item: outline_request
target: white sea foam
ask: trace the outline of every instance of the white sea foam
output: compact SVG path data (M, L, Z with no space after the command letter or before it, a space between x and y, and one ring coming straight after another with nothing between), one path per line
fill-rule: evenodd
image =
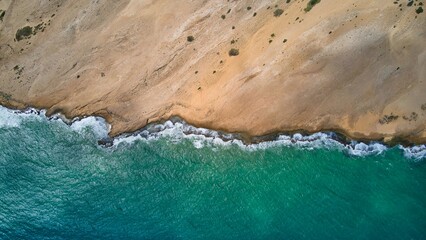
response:
M62 114L56 114L50 117L46 117L46 110L38 110L33 108L29 108L23 111L7 109L7 108L0 106L0 128L19 127L23 121L27 120L52 121L60 122L69 125L71 130L75 131L82 134L84 133L91 132L99 139L107 137L110 129L109 125L103 118L91 116L80 119L76 118L72 120L66 119Z
M0 106L0 128L4 128L19 127L21 122L21 117L13 113L13 110L10 110L6 108Z
M100 139L108 137L108 135L110 128L109 124L102 118L98 117L97 117L92 116L81 119L77 119L73 120L70 126L72 130L73 130L80 133L85 133L86 131L90 131L94 133L96 137L96 138Z
M234 138L231 134L224 134L216 131L203 128L199 128L180 122L175 122L167 121L167 122L149 127L145 130L135 135L125 136L121 136L114 139L113 146L116 147L123 143L127 144L131 144L137 141L154 141L165 138L173 142L179 142L180 140L189 139L191 140L195 148L199 149L205 147L216 147L237 146L248 151L254 151L283 146L300 148L310 150L322 148L333 149L338 149L352 155L359 156L378 155L383 153L388 148L384 145L379 143L373 143L367 144L353 141L352 143L345 145L333 139L333 133L317 133L305 136L299 133L291 135L279 135L274 141L268 141L252 144L246 144L242 141Z
M152 125L143 130L131 135L122 135L111 140L112 147L115 148L123 144L130 145L138 141L157 141L160 139L166 139L171 142L179 142L186 139L191 141L195 148L211 147L215 148L222 147L237 146L244 150L251 151L262 150L275 147L295 147L310 150L322 148L331 149L338 149L351 155L357 156L380 155L388 149L385 145L375 142L368 144L354 141L348 144L344 144L336 140L333 133L325 133L321 132L309 135L303 135L299 133L291 135L279 135L275 140L262 142L253 144L246 144L234 135L220 132L203 128L198 128L182 122L178 122L166 121L165 123ZM28 118L50 121L57 121L68 124L71 130L83 134L91 133L99 140L108 138L108 134L110 130L110 126L103 118L91 116L80 119L76 118L72 120L67 119L63 116L58 114L47 118L45 110L28 109L25 111L17 111L8 109L0 106L0 128L4 128L19 127L22 121ZM408 147L398 146L404 153L405 157L418 160L426 158L426 145L418 145L420 146Z
M346 146L346 148L349 154L357 156L372 155L378 155L383 153L388 148L384 145L379 143L373 143L367 144L360 142L361 143L353 142L351 144Z
M425 159L426 157L426 145L418 145L420 146L406 147L399 146L399 148L403 150L404 152L404 156L411 159L418 160Z

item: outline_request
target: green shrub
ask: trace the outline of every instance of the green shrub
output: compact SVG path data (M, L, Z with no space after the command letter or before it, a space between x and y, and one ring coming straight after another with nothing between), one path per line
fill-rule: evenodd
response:
M187 39L188 42L191 42L195 40L196 39L192 36L188 36Z
M29 38L33 32L33 28L29 26L26 26L22 28L17 30L16 35L16 37L15 35L17 41L19 41L23 39Z
M0 21L4 21L3 20L5 14L5 11L4 10L0 10Z
M284 11L281 9L276 9L274 12L274 16L277 17L278 17L282 15Z
M313 7L314 6L320 2L322 0L309 0L309 1L306 8L304 10L305 12L309 12Z
M234 48L233 47L230 51L229 49L229 56L238 56L239 54L239 50Z

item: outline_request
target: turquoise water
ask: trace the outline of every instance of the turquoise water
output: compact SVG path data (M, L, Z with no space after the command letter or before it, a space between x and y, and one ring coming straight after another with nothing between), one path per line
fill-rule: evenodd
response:
M278 144L274 146L249 150L234 144L200 144L198 140L166 136L150 140L139 140L129 144L123 143L110 148L99 147L97 143L100 133L92 127L70 127L59 121L48 121L44 118L31 115L19 116L1 109L0 114L0 239L426 239L426 161L405 158L402 150L395 148L387 150L380 154L362 157L354 156L338 147L321 147L312 149Z

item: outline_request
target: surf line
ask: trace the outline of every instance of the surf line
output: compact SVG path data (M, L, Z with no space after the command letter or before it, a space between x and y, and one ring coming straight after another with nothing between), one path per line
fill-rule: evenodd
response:
M142 140L157 140L161 138L169 138L177 141L187 139L191 140L196 148L201 148L207 145L225 146L236 145L243 149L251 151L280 146L292 146L310 150L322 148L337 148L350 155L360 156L373 155L378 155L395 146L390 146L378 141L357 141L346 138L345 136L331 131L306 134L300 132L292 133L279 133L255 138L253 142L249 142L245 141L242 135L237 133L230 133L192 126L179 117L173 117L168 120L162 122L149 124L143 128L131 133L124 133L115 137L110 137L109 134L111 126L102 117L94 116L78 117L70 119L59 113L46 117L46 110L42 109L28 108L24 110L14 110L3 107L0 107L0 115L14 114L20 116L38 116L49 121L60 121L68 125L73 131L82 132L85 128L89 128L96 133L98 145L105 148L114 148L121 144L131 144L134 142ZM426 158L426 145L419 145L407 146L397 145L403 152L407 158L420 160ZM2 126L1 119L0 120L0 127Z

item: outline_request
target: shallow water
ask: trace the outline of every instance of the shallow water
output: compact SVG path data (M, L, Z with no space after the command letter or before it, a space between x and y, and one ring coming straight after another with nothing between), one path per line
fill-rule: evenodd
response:
M196 135L189 137L174 130L167 134L157 135L149 140L130 138L117 140L113 148L104 148L97 145L97 140L106 134L105 125L93 118L68 126L61 121L47 121L45 117L15 114L0 107L0 239L75 239L90 238L115 239L119 238L132 239L426 239L426 167L424 158L410 158L398 147L381 151L374 151L363 157L353 155L354 151L323 140L303 144L289 144L284 136L281 142L245 147L237 142L225 144L219 139L210 139Z

